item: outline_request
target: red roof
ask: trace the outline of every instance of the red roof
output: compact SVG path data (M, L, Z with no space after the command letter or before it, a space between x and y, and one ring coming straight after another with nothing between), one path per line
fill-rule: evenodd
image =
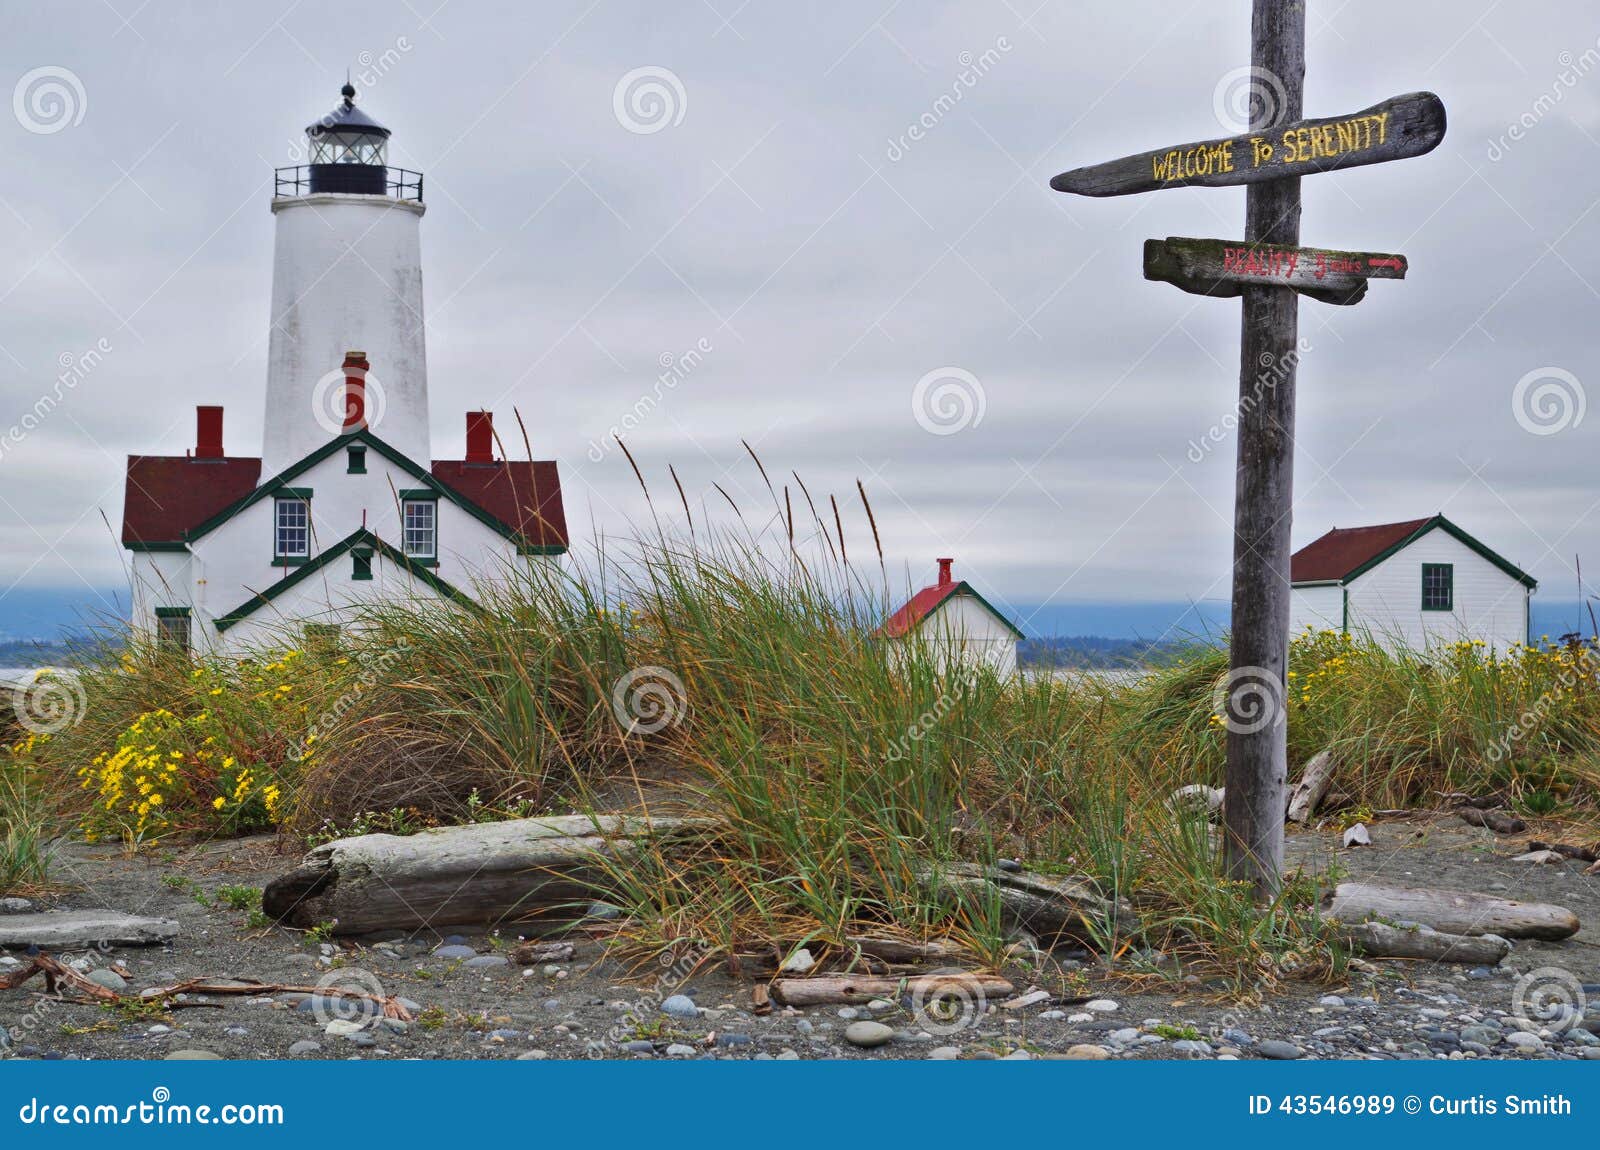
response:
M964 590L971 590L963 580L933 585L919 591L884 622L878 630L877 635L890 638L900 638L907 634L925 619L948 598Z
M229 458L195 459L184 457L129 456L126 481L122 541L127 546L133 546L182 542L186 531L202 523L254 490L260 478L261 460L257 458Z
M461 461L433 461L431 472L435 479L524 538L529 545L567 547L568 537L557 465L554 461L504 461L486 464Z
M1433 523L1438 517L1361 527L1332 530L1293 554L1291 560L1291 583L1341 581L1359 568Z

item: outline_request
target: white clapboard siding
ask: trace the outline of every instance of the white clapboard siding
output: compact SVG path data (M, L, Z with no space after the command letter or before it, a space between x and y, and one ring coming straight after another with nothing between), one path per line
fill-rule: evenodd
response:
M1291 593L1291 638L1302 633L1308 628L1317 631L1329 629L1342 630L1344 626L1343 613L1344 592L1340 584L1294 587Z
M1367 632L1386 646L1422 650L1440 643L1477 639L1500 651L1527 640L1528 588L1444 530L1436 528L1347 583L1350 631ZM1421 575L1423 563L1449 563L1454 567L1453 611L1424 611L1421 607Z

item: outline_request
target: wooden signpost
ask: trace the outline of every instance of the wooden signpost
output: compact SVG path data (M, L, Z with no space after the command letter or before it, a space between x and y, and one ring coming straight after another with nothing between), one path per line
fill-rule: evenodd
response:
M1172 237L1146 240L1144 251L1144 278L1169 283L1189 293L1227 298L1243 295L1243 288L1253 284L1278 284L1291 287L1304 296L1335 305L1354 305L1364 297L1369 279L1404 279L1408 265L1404 256L1382 253L1362 253L1223 240Z
M1172 238L1146 243L1145 275L1200 294L1243 297L1229 670L1225 696L1227 740L1224 811L1227 876L1251 882L1264 897L1279 889L1286 803L1286 687L1290 594L1290 539L1299 295L1346 305L1360 299L1370 278L1404 278L1405 257L1300 247L1300 177L1423 155L1438 145L1447 127L1444 106L1431 92L1398 96L1360 112L1326 119L1303 119L1305 0L1252 0L1252 74L1261 86L1253 95L1249 132L1166 148L1062 173L1050 181L1057 191L1102 198L1184 186L1248 186L1243 241Z

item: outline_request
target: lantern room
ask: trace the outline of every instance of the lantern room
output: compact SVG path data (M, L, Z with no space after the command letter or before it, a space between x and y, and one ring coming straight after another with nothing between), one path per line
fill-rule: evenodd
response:
M342 104L305 129L309 145L311 193L331 193L385 195L388 187L387 142L391 132L355 107L356 89L347 82L341 90Z

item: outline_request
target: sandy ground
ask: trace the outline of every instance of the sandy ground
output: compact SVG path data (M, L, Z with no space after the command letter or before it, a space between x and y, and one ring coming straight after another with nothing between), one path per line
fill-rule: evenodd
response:
M1185 1058L1286 1056L1600 1058L1600 878L1583 876L1580 865L1539 866L1509 861L1525 844L1441 817L1377 823L1371 848L1335 852L1332 834L1297 834L1290 855L1317 870L1335 860L1349 877L1477 891L1566 905L1585 923L1577 937L1558 943L1522 942L1496 971L1412 963L1384 963L1344 985L1281 984L1261 1003L1237 1002L1215 987L1174 977L1131 980L1098 965L1058 961L1006 971L1020 990L1037 985L1057 998L1017 1011L987 1007L945 1027L887 1001L875 1009L827 1007L754 1015L749 985L707 968L680 980L670 971L619 966L598 939L579 935L573 960L534 967L476 964L434 953L441 945L465 946L491 960L507 952L513 932L442 931L321 943L276 927L253 929L213 897L223 884L259 887L296 861L270 840L244 840L126 857L116 849L77 845L65 856L62 877L77 887L38 901L40 906L103 907L178 920L182 930L172 945L81 956L97 968L120 963L133 991L196 976L313 985L376 985L413 1003L420 1020L404 1028L328 1026L338 1015L294 994L216 998L150 1017L41 999L30 986L0 993L0 1024L9 1032L11 1057L162 1058L185 1049L231 1058L796 1057L804 1058L1051 1057ZM1578 999L1594 999L1579 1026L1534 1026L1529 1044L1515 1018L1517 988L1530 974ZM843 1040L847 1025L875 1018L895 1031L887 1045L863 1050ZM686 994L700 1010L691 1018L665 1014L659 1004L672 993ZM1534 828L1537 838L1560 837L1554 827Z

